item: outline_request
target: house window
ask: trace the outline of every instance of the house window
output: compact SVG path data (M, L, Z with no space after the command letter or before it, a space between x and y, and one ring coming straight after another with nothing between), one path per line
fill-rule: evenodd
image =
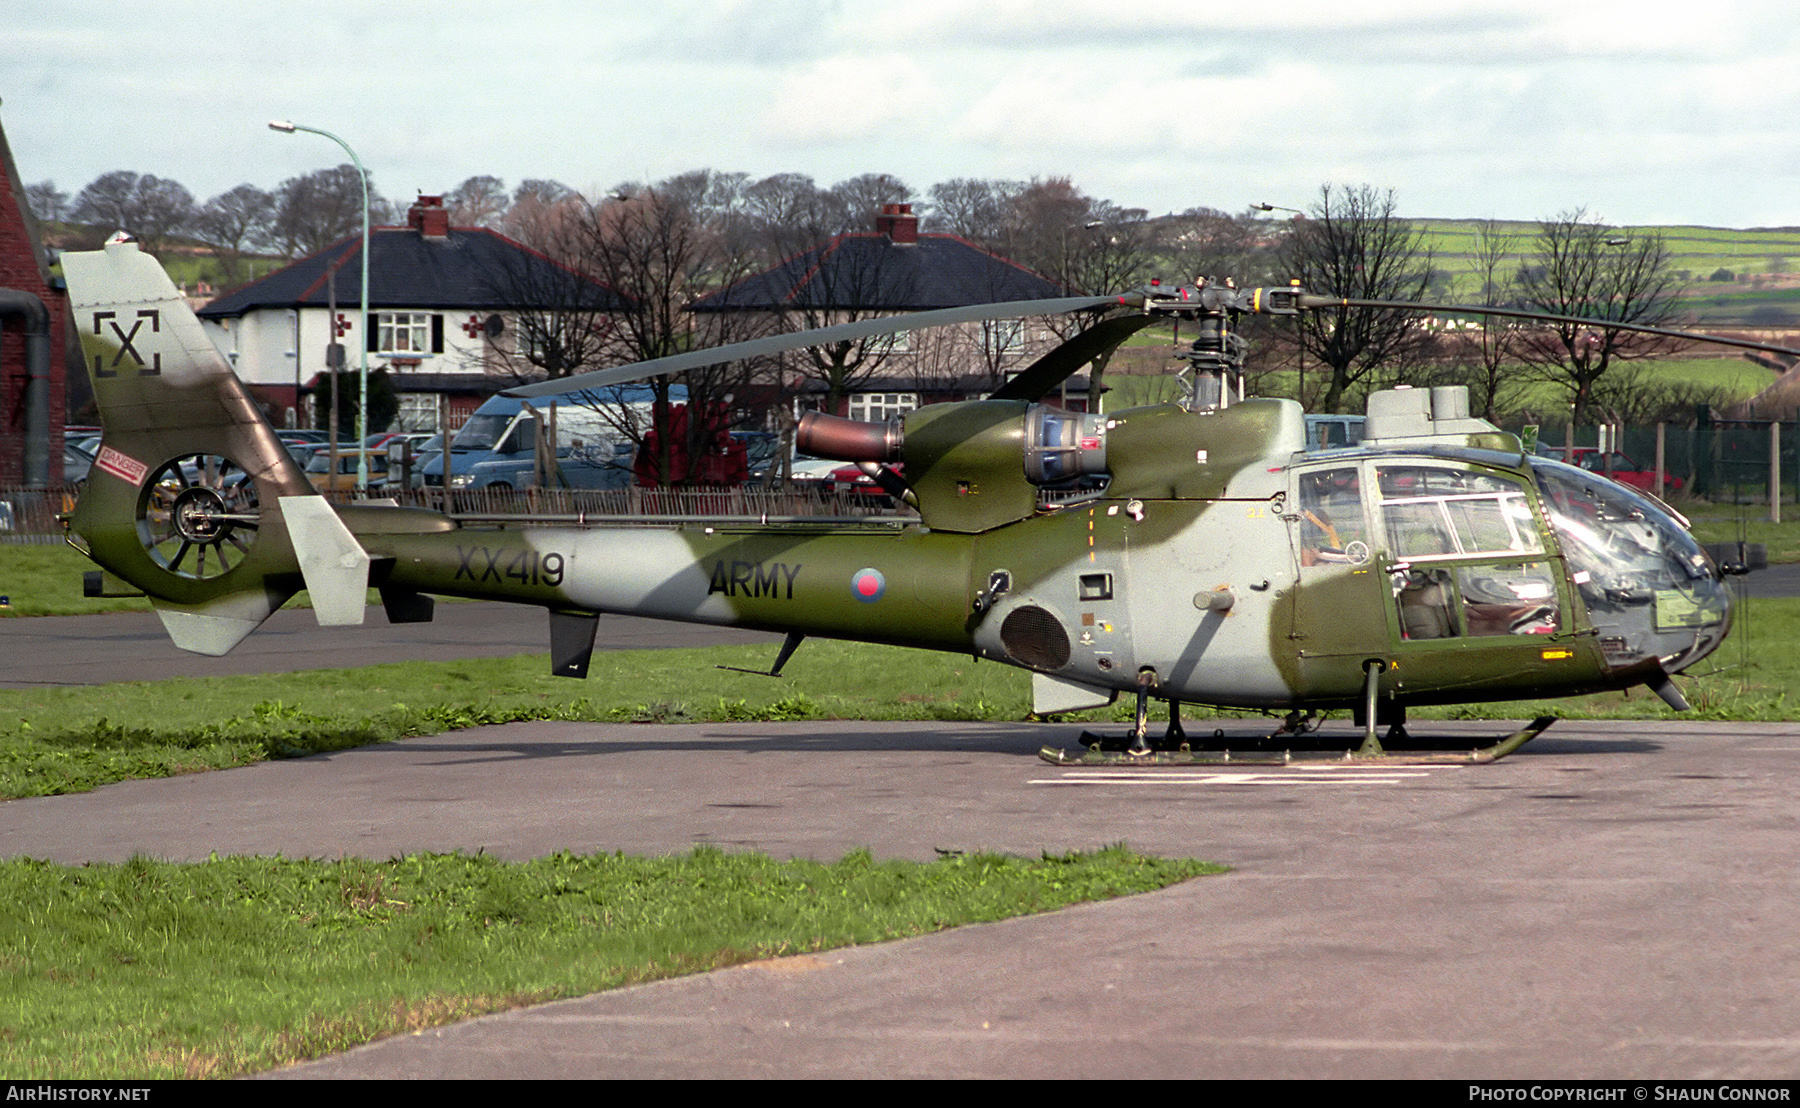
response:
M913 393L858 393L850 396L848 414L851 419L872 422L886 422L918 407L918 396Z
M566 356L579 356L582 348L580 330L567 318L557 313L518 313L513 320L513 336L515 353L534 365L542 366L563 360Z
M404 393L397 394L398 412L392 428L410 432L434 432L439 430L439 398L436 394Z
M437 317L430 313L402 312L376 313L375 345L373 352L386 355L415 357L441 351L441 325L435 322Z
M1013 357L1023 354L1025 341L1023 320L985 321L981 326L984 352L1004 357Z

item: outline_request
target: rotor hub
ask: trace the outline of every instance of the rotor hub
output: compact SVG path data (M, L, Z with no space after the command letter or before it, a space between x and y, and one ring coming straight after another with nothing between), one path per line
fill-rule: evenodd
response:
M137 527L140 538L153 561L161 568L180 577L205 580L223 575L245 561L256 539L261 519L255 481L242 467L223 455L191 454L169 460L152 473L140 492Z
M228 509L222 496L211 487L195 486L181 491L175 498L171 508L171 524L183 540L196 543L210 543L218 541L225 529L224 516Z

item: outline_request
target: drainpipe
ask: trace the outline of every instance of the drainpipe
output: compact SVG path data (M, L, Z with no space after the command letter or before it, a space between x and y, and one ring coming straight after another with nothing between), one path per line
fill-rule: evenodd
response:
M41 488L49 485L49 441L50 315L43 301L33 293L0 288L0 318L18 317L25 327L25 358L27 370L24 477L27 487Z

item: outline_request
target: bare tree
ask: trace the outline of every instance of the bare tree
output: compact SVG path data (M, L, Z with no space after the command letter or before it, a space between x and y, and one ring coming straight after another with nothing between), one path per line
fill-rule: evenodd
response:
M663 197L685 209L708 230L713 250L718 257L742 260L732 265L749 265L763 245L757 233L745 194L750 180L747 173L723 173L701 168L665 179L654 187Z
M525 179L512 193L512 203L516 205L529 201L541 204L552 204L573 195L573 190L560 182L550 179Z
M674 179L675 186L665 191L662 185L625 190L629 199L606 201L597 209L591 253L603 281L636 299L637 310L620 317L620 339L632 361L664 356L700 345L689 304L704 294L745 276L756 259L740 252L713 212L692 203L692 176ZM761 363L736 362L692 370L648 382L657 394L659 434L639 451L648 471L659 484L700 482L703 478L692 461L706 456L720 427L729 425L740 417L752 381L769 367ZM711 320L706 345L741 341L766 325L754 317L729 316ZM686 390L686 421L670 420L670 387L678 382ZM685 432L685 449L679 451L672 440L674 431ZM678 454L689 459L689 468L680 467ZM691 190L682 196L684 180Z
M1174 278L1182 282L1195 283L1202 278L1217 280L1235 278L1240 285L1266 284L1273 274L1275 236L1269 235L1268 224L1252 210L1236 216L1205 206L1191 208L1165 219L1160 241L1163 255L1174 268Z
M897 203L903 204L912 203L915 197L912 189L896 176L883 173L865 173L838 183L830 190L842 206L847 224L853 229L867 229L873 227L875 219L881 214L885 205Z
M278 249L287 257L309 255L353 233L360 231L363 215L363 179L353 164L346 164L287 179L275 191L277 208L273 226L273 237ZM370 223L384 223L388 206L370 182Z
M1525 389L1520 359L1520 324L1501 317L1487 317L1463 323L1448 332L1442 346L1460 370L1456 382L1469 386L1473 412L1494 421L1514 404ZM1517 303L1516 264L1518 238L1503 231L1496 220L1477 221L1470 257L1470 274L1478 291L1475 302L1481 306L1507 307Z
M195 214L195 204L192 194L177 181L121 170L107 173L91 182L76 198L68 214L72 221L105 225L129 231L147 253L158 254L172 237L184 230Z
M69 206L70 198L68 194L58 189L53 181L49 179L26 186L26 194L28 203L35 217L42 223L61 222Z
M1309 290L1355 299L1418 300L1428 290L1432 275L1432 256L1410 223L1396 216L1394 193L1365 186L1340 188L1326 183L1306 220L1294 220L1280 248L1282 270ZM1295 333L1302 353L1321 364L1331 375L1319 408L1327 412L1337 412L1349 391L1370 377L1418 355L1426 339L1416 313L1384 308L1344 307L1297 316Z
M1158 258L1158 231L1143 209L1128 208L1083 193L1067 176L1033 180L1017 189L1010 198L1006 237L998 252L1058 284L1069 293L1103 294L1128 290L1143 285L1152 274ZM1113 353L1109 348L1089 364L1089 410L1098 411L1104 387L1104 373ZM1094 322L1094 316L1084 314L1050 318L1046 325L1064 339Z
M720 213L736 210L731 181L700 172L653 185L623 184L595 202L574 193L547 201L543 193L516 199L507 222L547 264L520 262L517 272L497 276L500 298L517 305L511 356L515 370L560 378L590 369L672 355L702 344L686 306L697 297L741 277L755 260L735 248ZM619 390L599 389L597 410L613 422L616 432L639 446L641 467L658 484L697 483L705 478L695 462L711 452L720 427L729 424L749 400L751 378L763 365L734 363L648 379L655 420L647 427L615 400ZM711 320L707 345L747 338L754 318L736 317ZM630 311L608 310L603 299L578 295L601 287L629 300ZM678 389L685 393L686 416L675 413Z
M1019 182L990 179L958 178L934 185L929 191L931 209L929 218L932 231L956 235L986 249L1003 252L1008 242L1014 199L1025 186Z
M509 207L510 202L502 180L498 177L484 175L468 177L445 197L451 223L457 226L497 228Z
M199 211L192 223L193 234L202 242L214 248L220 257L224 280L233 283L243 280L243 259L245 251L270 246L277 203L273 194L246 183L210 199Z
M584 202L575 192L558 182L542 179L525 180L513 193L510 204L500 221L499 230L508 237L556 258L567 230L562 225L566 217L564 212L570 201L578 205Z
M497 345L495 367L514 384L547 378L558 379L619 362L615 317L618 308L596 276L591 256L595 210L581 197L572 193L547 202L533 195L514 203L507 216L507 229L528 251L506 255L506 260L487 275L489 291L510 308L509 340Z
M1545 378L1565 389L1577 427L1592 417L1596 385L1615 363L1645 358L1682 347L1681 339L1636 333L1605 325L1605 321L1666 328L1678 321L1677 307L1683 288L1671 271L1670 255L1660 235L1641 231L1625 235L1577 208L1541 222L1533 260L1518 273L1519 300L1524 306L1555 315L1597 320L1603 323L1547 323L1521 332L1521 357Z
M892 244L859 215L860 207L886 188L906 188L891 177L867 176L831 190L822 189L803 174L776 174L748 185L744 191L746 211L772 265L754 281L728 289L715 300L715 317L761 315L774 319L780 330L799 331L892 314L913 304L913 269ZM844 396L875 375L894 352L909 341L891 334L804 348L789 357L789 367L802 378L822 386L824 410L834 411Z

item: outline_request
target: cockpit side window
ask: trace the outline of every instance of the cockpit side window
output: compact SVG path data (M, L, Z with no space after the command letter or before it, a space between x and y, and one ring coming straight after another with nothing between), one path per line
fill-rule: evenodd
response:
M1486 636L1520 634L1555 634L1560 628L1554 571L1548 562L1529 562L1515 565L1479 565L1458 567L1456 571L1458 590L1463 602L1463 619L1469 636Z
M1370 557L1359 468L1355 464L1306 472L1300 475L1300 553L1302 566L1343 564L1360 565Z
M1516 479L1483 471L1412 465L1378 466L1377 473L1381 497L1381 513L1390 552L1398 559L1411 560L1541 552L1541 543L1524 485Z

